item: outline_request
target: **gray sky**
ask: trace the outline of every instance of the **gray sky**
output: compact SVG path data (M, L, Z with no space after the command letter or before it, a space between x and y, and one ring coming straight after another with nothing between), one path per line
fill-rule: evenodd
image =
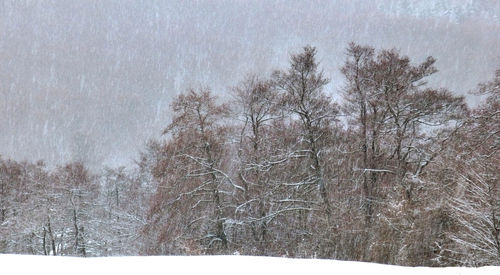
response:
M0 154L19 160L45 159L51 166L74 159L86 160L92 164L116 166L131 163L148 138L158 138L161 131L169 122L168 105L172 96L190 87L208 86L221 96L247 73L256 73L266 77L273 69L286 68L289 54L308 44L316 46L321 65L331 80L330 91L335 98L343 80L339 72L348 42L352 41L380 48L398 48L415 62L421 62L428 54L436 57L439 71L431 80L432 87L446 87L458 94L465 94L478 83L492 78L494 70L500 67L500 1L492 0L477 1L469 0L421 1L387 0L374 1L354 0L322 1L172 1L91 0L57 1L0 0Z

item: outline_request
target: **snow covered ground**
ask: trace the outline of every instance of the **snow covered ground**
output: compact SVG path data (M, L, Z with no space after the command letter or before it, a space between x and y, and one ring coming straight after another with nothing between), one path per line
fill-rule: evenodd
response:
M400 275L423 274L427 275L458 274L462 275L473 274L487 275L500 274L500 267L464 268L451 267L447 268L434 268L420 267L414 268L355 262L349 262L329 260L276 258L264 257L234 256L189 256L127 257L90 258L54 257L11 255L0 255L0 274L49 274L53 275L62 274L118 274L122 275L129 274L213 274L222 275L229 274L233 275L252 274L258 275L271 274L284 274L288 275L297 274L363 274L374 275L378 274L391 275Z

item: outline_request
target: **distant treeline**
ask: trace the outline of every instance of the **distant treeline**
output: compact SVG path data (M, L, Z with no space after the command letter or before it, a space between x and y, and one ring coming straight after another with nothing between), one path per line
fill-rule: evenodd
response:
M500 185L499 181L500 107L500 69L491 82L480 84L476 91L485 98L485 102L470 111L463 98L455 96L450 91L428 87L425 80L437 71L432 56L418 65L395 50L380 50L351 43L347 49L345 62L340 69L345 79L341 91L326 91L329 82L316 59L316 48L309 46L290 56L289 68L273 72L270 76L249 75L224 98L214 97L209 88L193 89L180 94L171 105L172 119L163 132L163 140L152 140L145 148L134 166L91 173L84 163L75 162L53 169L47 169L44 163L17 162L4 157L0 159L0 253L85 256L237 254L368 261L404 265L500 265Z

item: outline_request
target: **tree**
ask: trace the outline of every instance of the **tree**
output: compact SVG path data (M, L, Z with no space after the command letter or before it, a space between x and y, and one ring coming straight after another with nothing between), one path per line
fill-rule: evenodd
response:
M500 70L498 70L494 79L488 83L480 85L478 93L486 96L484 103L476 108L462 131L462 139L456 145L453 157L448 163L455 165L455 171L453 180L457 183L456 194L448 203L457 228L449 234L452 244L444 248L444 252L451 252L447 257L456 263L476 266L487 265L500 265L500 185L498 175L500 168L500 160L499 156L500 142Z
M291 115L292 124L296 118L300 127L300 143L293 157L305 156L308 161L304 164L307 168L303 178L299 182L302 195L306 194L315 189L317 190L321 202L322 210L328 231L335 227L333 217L333 208L330 199L331 195L328 185L334 179L326 174L324 155L329 148L334 124L339 110L330 97L325 94L324 88L330 81L324 77L323 72L318 70L318 64L315 59L316 49L310 46L305 46L302 52L292 55L290 61L290 68L286 71L278 71L273 73L274 85L282 91L282 99L283 105ZM297 201L305 201L314 202L315 198L309 195L299 197Z
M236 187L242 189L242 187L235 185L224 170L228 165L226 157L227 149L225 145L229 127L225 125L224 121L229 115L228 106L224 104L218 104L216 98L207 90L196 91L190 90L185 94L179 95L173 103L172 108L174 115L172 122L163 133L169 137L162 149L166 157L159 162L155 168L154 174L159 183L150 212L150 220L151 224L148 231L153 232L152 228L160 229L158 239L159 244L157 253L189 253L188 249L195 249L203 253L215 253L225 251L228 247L228 239L226 231L226 227L230 220L227 215L229 208L227 195L232 194L232 188Z
M374 190L376 185L377 175L377 159L379 148L378 134L384 122L377 118L378 111L377 100L369 86L371 85L370 79L371 73L368 68L373 61L374 55L374 49L370 47L364 47L350 42L347 52L348 59L345 63L341 70L346 79L344 111L351 117L355 127L359 127L358 133L362 155L362 166L364 170L362 173L362 186L364 199L365 219L365 223L369 226L372 220L373 214Z
M58 192L56 199L58 203L55 214L59 221L63 226L60 236L61 242L59 252L62 255L76 255L81 256L94 255L98 254L95 241L97 240L95 235L93 235L96 225L96 217L94 211L99 190L94 177L82 163L74 162L58 168L52 175L56 184L54 187Z
M128 170L124 167L119 167L114 169L106 168L103 175L99 178L100 188L98 201L93 213L99 221L95 227L94 243L99 245L97 247L100 256L125 255L135 255L139 254L141 247L141 230L145 226L147 213L152 191L151 187L141 176L140 169L134 169Z
M46 254L45 245L42 241L46 238L44 225L46 221L44 200L46 192L45 187L48 175L43 169L43 163L33 164L26 162L17 162L9 159L5 160L0 158L0 248L1 253L15 253L38 254Z
M357 129L360 142L359 151L362 166L356 169L361 171L365 214L365 224L370 228L375 214L374 203L380 204L379 220L389 226L388 233L396 229L395 235L401 232L419 232L415 224L417 192L425 189L424 170L447 145L450 138L463 123L463 118L468 112L462 97L455 97L448 91L425 88L425 78L437 71L433 65L436 61L430 56L422 64L412 65L408 57L402 56L395 50L383 50L376 54L373 48L361 46L351 43L348 49L348 58L342 70L346 78L345 96L346 112ZM395 244L387 255L403 261L411 249L400 251L400 247L411 247L403 243ZM386 238L390 234L380 230L381 238ZM412 239L408 233L407 240ZM390 246L383 244L384 249ZM385 254L378 252L374 254Z
M244 226L243 232L239 239L243 249L249 253L259 252L260 256L270 252L272 246L271 237L272 233L270 224L272 220L271 204L275 195L276 186L273 182L272 170L276 169L276 165L287 159L282 156L274 155L277 147L272 147L271 133L273 125L280 117L278 103L278 94L272 87L270 82L262 80L255 76L250 76L238 86L233 89L234 97L234 107L240 127L237 148L239 165L237 178L244 190L238 190L241 195L237 197L236 217ZM248 247L251 240L255 242L254 246Z

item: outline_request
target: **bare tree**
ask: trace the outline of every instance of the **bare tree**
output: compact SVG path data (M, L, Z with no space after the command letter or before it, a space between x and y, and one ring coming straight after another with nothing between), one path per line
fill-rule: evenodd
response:
M370 227L375 213L373 203L377 201L380 206L379 220L389 226L388 231L378 230L381 238L387 238L392 230L396 234L404 232L410 240L408 232L417 232L415 221L416 207L415 203L417 192L425 189L424 170L447 145L450 138L463 123L463 118L468 112L462 97L455 97L448 91L425 88L425 78L437 71L433 65L436 61L430 56L420 65L412 65L408 57L402 56L395 50L382 50L376 56L373 48L350 44L348 51L348 58L342 70L346 78L345 98L347 103L346 110L359 134L361 163L362 167L357 168L362 174L365 215L366 224ZM411 246L403 242L388 249L394 261L406 261ZM404 240L403 236L395 239ZM400 247L409 248L402 251ZM384 244L383 249L390 247Z
M365 221L369 227L372 220L374 195L378 171L377 166L377 160L379 148L379 137L380 129L383 124L383 120L378 119L378 109L377 98L370 87L372 83L370 79L371 73L369 67L373 61L374 53L374 49L370 47L357 45L350 42L347 52L348 59L345 63L341 70L346 79L344 111L351 116L355 127L359 127L358 131L360 140L360 148L362 155L362 180L363 178L362 187L364 199Z
M172 105L174 116L172 123L165 129L164 134L170 135L164 146L166 158L161 160L155 168L155 175L159 182L158 190L153 199L153 204L150 211L151 223L160 227L159 243L170 247L160 249L159 253L187 253L194 246L203 253L215 253L225 251L228 247L228 238L226 232L226 223L230 222L226 214L229 206L227 197L234 187L242 189L242 187L235 185L224 170L227 150L225 145L227 133L229 129L223 122L229 113L227 105L217 103L217 99L207 90L197 91L191 90L184 94L179 95Z
M288 199L301 206L298 219L306 221L307 227L312 228L321 236L315 240L309 240L312 246L318 248L321 257L332 257L335 253L332 248L333 234L338 226L335 221L331 199L334 191L330 188L335 179L335 171L327 171L326 156L333 146L331 137L335 136L335 123L337 119L338 108L331 98L325 93L324 87L330 82L318 68L318 63L316 59L316 48L307 45L300 53L293 54L290 59L290 68L285 71L277 71L273 73L273 83L282 93L282 103L289 115L290 124L291 128L296 127L299 139L296 147L291 156L295 159L301 159L301 168L295 168L297 173L294 177L294 190L291 194L295 194ZM310 221L306 217L311 214L315 215ZM312 208L313 212L307 210Z
M323 72L318 71L318 64L315 59L316 53L316 48L309 46L305 46L302 52L291 56L289 71L283 72L278 71L273 74L274 84L284 92L283 99L283 103L292 114L297 116L302 126L303 150L310 160L311 177L304 181L317 186L329 225L332 221L332 206L329 197L327 185L328 183L324 174L324 165L322 162L322 155L324 152L325 141L331 130L330 125L336 118L338 112L336 107L331 98L326 95L323 90L325 85L330 81L323 76Z
M486 96L485 103L476 108L463 131L463 138L456 146L454 159L450 160L449 164L455 165L455 176L454 180L457 184L457 194L450 201L450 210L457 225L457 229L450 232L449 236L454 244L444 248L452 254L447 256L460 264L475 265L500 265L500 185L498 175L500 168L500 160L499 156L500 142L500 70L498 70L494 80L480 86L479 93Z
M262 80L255 76L250 76L238 86L233 89L234 95L234 107L240 127L237 149L240 166L238 170L238 179L243 188L241 197L237 197L236 217L245 227L240 243L245 246L245 251L265 255L271 248L270 224L272 220L271 205L276 187L273 181L271 170L275 168L277 164L287 160L282 155L273 155L276 151L271 148L271 128L274 122L280 118L279 109L277 105L278 95L276 91L272 89L270 82ZM254 247L247 247L251 239L256 243Z
M44 235L43 231L44 215L38 213L38 210L45 214L42 196L47 180L47 174L43 169L43 164L41 163L35 165L27 162L17 162L9 159L5 160L0 158L0 251L3 253L13 253L42 254L45 250L43 242Z
M60 189L63 206L62 213L66 227L72 235L66 236L68 241L62 244L67 246L60 252L67 255L73 255L86 256L90 249L90 235L93 230L92 221L95 217L92 215L98 192L97 186L93 180L93 177L83 164L78 162L74 163L70 163L58 169L54 174L54 178L58 185L56 188Z

